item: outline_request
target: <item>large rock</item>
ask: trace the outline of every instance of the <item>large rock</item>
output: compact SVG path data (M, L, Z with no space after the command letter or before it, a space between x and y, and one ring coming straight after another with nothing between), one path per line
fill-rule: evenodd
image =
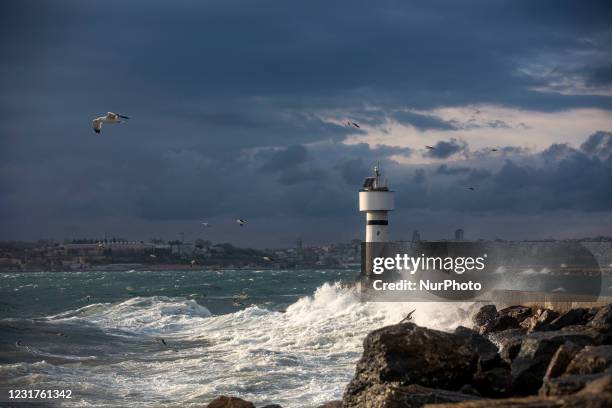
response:
M236 397L220 396L211 401L207 406L207 408L256 408L252 403Z
M533 311L530 307L522 306L510 306L499 311L497 316L503 315L507 315L513 318L519 323L523 322L527 318L533 315Z
M477 313L473 316L472 320L474 324L474 329L482 334L489 332L497 316L497 310L495 305L486 305L481 307Z
M512 376L509 368L503 367L498 367L485 371L480 371L475 374L472 383L474 387L479 393L481 395L485 397L498 397L511 396L512 386L513 385Z
M543 377L552 358L555 353L560 346L567 342L571 342L579 346L584 346L593 344L595 340L593 333L587 333L586 327L582 326L583 330L565 328L564 330L556 331L535 332L526 336L521 345L520 351L518 355L513 361L511 367L514 384L514 389L521 395L527 395L536 393L542 384Z
M590 323L593 326L608 326L612 325L612 304L609 304L601 308L600 308L593 318Z
M599 394L593 393L578 393L580 394L562 397L535 397L513 398L494 400L469 401L455 404L437 404L425 405L425 408L608 408L612 406L612 394L608 393L603 393Z
M519 306L511 306L498 311L494 305L487 305L482 307L473 317L474 329L478 331L481 334L496 332L519 327L519 323L529 316L530 316L532 312L530 308Z
M453 403L477 399L478 397L448 390L434 389L414 384L403 386L393 383L377 384L370 387L364 393L360 394L358 399L350 399L344 398L343 407L346 408L420 408L425 404L434 403L453 402Z
M547 325L558 317L559 317L559 313L549 309L539 308L533 315L523 320L519 325L529 332L531 332L539 330Z
M522 342L526 335L525 329L510 329L503 331L489 334L488 337L499 349L499 354L502 360L510 365L519 353Z
M582 347L575 344L571 342L566 342L557 349L550 362L548 366L544 376L544 380L558 377L564 373L567 367L572 360Z
M539 396L557 396L570 395L589 388L593 388L590 384L599 382L598 381L612 376L606 373L598 373L600 374L584 375L564 375L557 378L545 379L542 386L539 391Z
M357 365L355 375L347 387L343 400L346 407L365 407L370 405L361 405L366 397L372 399L379 384L392 383L402 386L417 384L426 387L455 390L470 382L477 368L478 352L463 336L420 327L412 323L406 323L382 328L369 333L364 340L364 352Z
M499 366L502 362L498 352L498 347L487 338L481 335L477 332L468 328L460 326L455 329L454 333L459 336L463 337L478 353L478 370L483 371Z
M558 330L564 327L574 325L582 325L587 323L589 318L589 310L582 308L575 308L577 309L572 309L562 314L553 320L549 323L544 325L541 329L544 330Z
M578 353L574 357L567 367L566 372L568 374L593 374L608 371L612 371L612 345L605 345L603 346L587 346Z

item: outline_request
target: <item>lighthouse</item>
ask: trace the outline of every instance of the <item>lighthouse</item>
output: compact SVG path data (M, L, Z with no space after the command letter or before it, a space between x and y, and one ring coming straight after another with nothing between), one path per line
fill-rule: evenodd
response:
M382 179L378 165L374 167L374 175L365 179L362 189L359 192L359 211L366 213L366 230L365 243L388 242L388 211L394 210L394 192L389 190L386 181Z

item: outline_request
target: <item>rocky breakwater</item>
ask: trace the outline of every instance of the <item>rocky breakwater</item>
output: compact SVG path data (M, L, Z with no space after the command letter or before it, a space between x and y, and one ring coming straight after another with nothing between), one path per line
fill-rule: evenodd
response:
M345 390L342 406L346 408L407 408L427 406L446 407L612 407L612 305L595 309L574 309L562 314L550 310L515 306L499 310L492 304L481 308L474 318L473 328L459 327L452 333L432 330L409 323L393 325L371 332L364 341L364 352L357 365L355 375Z
M513 306L499 310L493 305L483 306L473 318L473 328L459 327L451 333L429 329L410 322L384 327L369 333L365 339L363 354L356 367L355 375L346 388L342 401L330 402L319 408L414 408L418 407L455 408L557 408L586 407L595 408L612 407L612 304L601 308L575 309L561 314L549 309L537 309L521 306ZM209 403L208 408L256 408L252 403L231 397L220 397ZM277 404L265 408L279 408Z

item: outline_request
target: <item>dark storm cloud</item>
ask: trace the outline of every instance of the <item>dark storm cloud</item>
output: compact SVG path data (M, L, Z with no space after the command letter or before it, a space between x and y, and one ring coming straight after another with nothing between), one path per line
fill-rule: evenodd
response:
M433 147L435 148L426 151L425 156L434 158L439 159L444 159L448 158L453 155L460 153L468 153L468 144L464 141L453 138L447 141L438 141Z
M569 211L586 212L607 211L612 205L612 153L611 135L607 132L597 132L587 138L586 142L578 149L565 144L554 144L540 153L526 153L506 158L501 166L494 168L471 168L462 165L433 167L429 170L434 174L454 177L427 178L415 175L412 180L416 185L425 181L426 187L420 190L408 189L401 192L403 198L398 198L398 202L403 202L411 208L425 208L443 210L453 209L462 213L519 214L536 214L549 211ZM476 186L475 191L467 191L468 186ZM420 167L416 172L424 171Z
M85 224L102 228L109 218L132 217L148 222L236 216L271 217L279 214L295 218L295 229L312 223L306 218L323 214L337 217L354 207L354 191L378 160L411 195L410 205L476 210L480 208L505 209L525 192L535 209L553 205L548 197L563 171L586 171L599 187L611 160L604 158L606 136L593 137L582 149L555 156L559 167L531 168L514 157L519 155L543 160L516 147L502 153L509 162L499 169L477 169L474 163L454 164L448 168L472 167L461 181L482 180L484 192L520 179L541 195L521 187L474 204L461 186L444 192L454 199L435 196L437 180L457 177L429 177L428 169L417 170L390 159L413 154L410 148L341 143L361 131L324 120L353 121L381 129L389 117L422 130L449 131L466 126L425 114L407 113L445 106L463 106L485 103L546 111L581 107L612 108L612 97L534 92L533 88L548 85L550 78L527 75L523 69L533 64L553 67L560 58L577 58L578 73L560 70L558 75L579 75L590 85L609 84L609 22L612 16L608 2L522 1L503 3L476 1L467 6L454 2L326 2L245 1L165 2L158 1L102 2L58 1L51 3L22 0L1 2L0 9L0 39L3 58L0 67L0 229L7 236L34 237L67 233L61 225ZM98 137L90 129L90 119L112 109L134 117L129 123L106 127ZM468 148L461 140L440 141L431 157L462 160ZM587 211L588 190L574 188L558 201L578 211ZM606 198L593 192L593 208L600 208ZM584 60L583 55L598 55L597 61ZM508 124L492 122L484 126L503 127Z
M597 156L603 159L609 157L612 152L612 133L610 132L599 131L592 135L581 145L581 149L588 154Z
M437 175L438 174L445 175L457 175L462 174L469 173L471 169L468 167L461 166L451 167L445 164L439 166L436 170Z
M433 129L442 130L453 130L459 128L453 122L447 121L435 116L420 114L404 111L397 112L394 112L392 116L399 122L410 125L418 129L423 130Z
M297 166L308 160L308 151L304 146L294 145L272 153L270 158L265 161L261 167L262 170L275 172L285 170L288 168Z

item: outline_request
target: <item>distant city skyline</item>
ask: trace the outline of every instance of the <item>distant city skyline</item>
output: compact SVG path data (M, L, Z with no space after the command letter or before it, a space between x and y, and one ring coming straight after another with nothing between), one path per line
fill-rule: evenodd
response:
M451 237L457 228L465 229L467 237L519 239L572 238L612 234L612 7L605 1L574 2L556 1L471 2L469 7L457 2L369 2L356 7L352 1L267 2L217 1L194 3L137 2L9 1L0 4L0 26L3 57L0 72L0 240L60 239L98 236L106 231L131 239L185 235L256 248L279 247L302 236L306 245L363 238L363 217L357 210L357 191L378 161L396 194L396 209L389 218L390 238L409 240L417 229L424 239ZM129 122L105 127L96 135L90 121L111 111L130 116ZM235 218L246 218L250 223L239 228Z

